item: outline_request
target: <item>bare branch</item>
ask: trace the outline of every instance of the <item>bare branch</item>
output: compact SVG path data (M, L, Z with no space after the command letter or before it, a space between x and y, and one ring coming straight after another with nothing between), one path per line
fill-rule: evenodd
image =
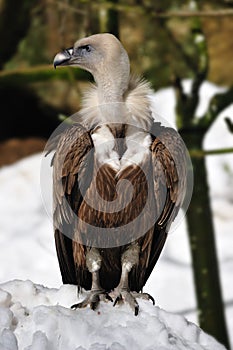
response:
M9 86L13 85L14 86L23 86L27 84L43 81L49 81L57 79L70 81L71 78L70 71L72 69L72 77L77 80L84 81L90 80L90 74L82 70L77 68L75 69L73 68L69 69L69 67L61 69L54 70L51 65L45 65L43 66L38 66L31 68L7 71L0 71L0 84L2 85Z
M232 86L224 93L220 93L213 96L209 104L209 107L205 115L200 119L199 120L198 125L207 128L209 128L211 125L215 120L221 111L222 112L228 105L232 104L233 98L233 86Z
M160 12L156 12L152 7L144 5L137 5L117 4L113 2L91 2L94 9L99 9L114 10L116 11L129 13L133 12L141 15L148 15L154 18L167 18L178 17L182 18L201 17L220 17L233 16L233 9L203 10L205 11L176 11ZM69 9L71 11L81 14L85 14L86 12L77 8L77 7L66 4L59 0L50 0L51 3L55 3L60 5L61 7ZM91 1L84 0L79 2L82 4L87 4Z
M191 158L202 158L206 156L215 155L219 155L233 153L233 148L228 148L224 149L220 149L206 150L190 149L189 151L189 155L190 153Z
M186 52L183 45L179 42L171 29L163 23L161 23L161 30L163 30L166 34L171 43L181 55L183 60L190 69L191 71L195 72L196 70L196 66L193 61L192 57L188 54ZM163 22L162 20L161 22Z
M199 17L220 17L233 16L233 9L217 9L219 10L192 11L168 11L170 12L156 14L155 16L159 18L182 17L180 18Z
M82 14L80 15L85 15L86 13L87 12L76 7L69 5L69 4L59 0L49 0L48 3L53 4L59 5L60 8L63 8L75 13Z

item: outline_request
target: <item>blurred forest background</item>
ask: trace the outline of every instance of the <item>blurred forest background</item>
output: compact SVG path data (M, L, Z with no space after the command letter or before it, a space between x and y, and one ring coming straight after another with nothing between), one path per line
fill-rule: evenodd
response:
M84 0L0 0L0 94L1 116L0 141L0 166L9 164L27 155L43 150L46 140L60 122L59 115L63 114L69 116L80 108L81 93L91 78L89 74L73 68L53 69L52 64L55 54L65 48L72 47L74 42L79 38L99 32L110 32L119 37L130 56L132 71L144 76L149 80L155 90L167 86L174 86L177 98L177 126L191 153L195 174L194 195L188 215L188 223L196 283L197 298L199 298L200 324L205 330L214 335L229 348L222 306L211 214L209 202L204 159L205 153L201 147L206 132L214 121L218 113L233 102L233 0L203 0L189 1L167 0L162 1L142 0L98 0L94 1ZM211 101L207 112L198 121L195 117L200 87L205 79L221 86L229 87L226 93L216 95ZM186 78L193 79L191 94L185 94L182 87L181 80ZM233 120L226 117L226 129L233 132ZM208 242L208 249L201 251L192 246L194 241L205 247ZM210 278L203 279L203 269L211 269ZM214 297L206 300L205 293L213 288ZM206 211L201 215L197 210L199 205L205 205Z
M71 47L78 38L94 33L108 31L118 35L129 53L133 71L143 75L150 80L155 90L161 87L173 84L176 77L183 78L194 77L197 69L196 65L198 53L192 39L193 18L190 14L190 2L173 0L158 1L146 0L109 1L67 0L24 0L20 1L8 0L0 0L0 96L1 110L0 149L5 150L1 153L0 164L5 164L12 161L26 153L35 151L43 148L43 140L47 138L58 123L58 113L69 115L78 110L80 101L80 92L83 88L84 82L88 79L88 75L67 69L54 71L51 65L55 54L63 48ZM201 20L202 27L208 43L209 68L207 79L217 84L228 86L233 83L233 23L232 18L233 4L231 0L210 1L206 0L197 2L202 15ZM18 148L16 138L25 139ZM9 148L10 154L4 157Z

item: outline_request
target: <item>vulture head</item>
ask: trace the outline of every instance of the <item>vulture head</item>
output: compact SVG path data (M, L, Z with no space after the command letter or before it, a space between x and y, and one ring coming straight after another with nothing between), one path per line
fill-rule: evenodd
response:
M61 66L76 66L90 72L93 76L97 84L99 90L107 90L112 92L110 93L117 95L118 99L124 94L128 87L130 72L130 68L129 59L126 51L118 39L114 35L107 33L102 34L98 34L87 37L80 40L76 41L73 47L65 50L57 54L54 59L54 67Z

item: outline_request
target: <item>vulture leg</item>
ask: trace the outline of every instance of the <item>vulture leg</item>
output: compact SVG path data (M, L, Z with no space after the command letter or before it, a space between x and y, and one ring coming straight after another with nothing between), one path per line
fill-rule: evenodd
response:
M72 309L83 308L89 305L92 310L95 310L98 306L100 300L108 300L113 301L112 299L104 289L100 286L99 275L99 270L101 266L101 256L97 248L92 248L87 252L86 259L86 264L88 269L91 274L92 272L92 284L91 289L88 293L87 297L81 302L73 305L71 307Z
M129 274L131 270L139 261L139 251L140 249L137 243L129 247L122 255L121 261L122 265L122 269L121 278L119 284L113 293L117 295L113 305L114 307L117 303L121 303L123 302L128 304L133 310L137 317L139 310L139 306L136 298L140 298L148 300L152 300L153 304L155 303L153 297L146 293L138 293L130 290L128 280Z

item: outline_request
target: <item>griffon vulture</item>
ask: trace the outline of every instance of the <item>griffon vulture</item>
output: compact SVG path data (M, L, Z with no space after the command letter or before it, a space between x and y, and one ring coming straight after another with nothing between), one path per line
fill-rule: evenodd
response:
M84 301L73 306L79 308L89 305L93 310L97 307L100 300L115 298L114 304L121 302L129 303L137 316L139 308L137 298L154 299L148 294L142 293L142 289L151 273L159 257L165 242L169 228L183 202L186 188L186 157L183 142L175 130L163 126L154 120L151 105L151 90L148 83L131 75L128 55L119 40L113 35L106 33L93 35L77 41L73 47L57 54L54 60L54 66L76 66L88 71L94 76L95 83L85 94L82 108L74 122L63 132L59 139L53 161L54 223L56 247L63 283L73 284L90 291Z

